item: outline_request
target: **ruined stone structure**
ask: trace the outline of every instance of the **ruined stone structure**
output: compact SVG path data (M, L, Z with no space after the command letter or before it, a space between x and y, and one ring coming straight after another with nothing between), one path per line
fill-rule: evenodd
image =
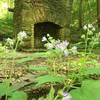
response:
M32 43L32 47L35 48L41 48L43 45L41 40L44 35L45 37L48 33L52 36L57 39L70 39L70 24L71 6L71 0L15 0L14 17L14 30L15 34L16 34L21 31L26 31L28 33L28 37L25 41L25 45L23 46L27 46L26 45L30 47Z

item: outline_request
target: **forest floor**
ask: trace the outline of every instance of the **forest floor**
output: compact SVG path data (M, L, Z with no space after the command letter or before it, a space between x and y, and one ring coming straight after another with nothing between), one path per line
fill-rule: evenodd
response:
M14 59L8 58L10 57L6 58L0 58L0 81L1 83L4 79L9 78L11 77L12 83L11 83L15 90L21 89L25 89L23 90L28 91L35 90L35 88L30 87L26 89L25 87L32 83L34 83L34 79L35 77L40 75L47 74L46 72L41 72L43 73L34 71L29 71L28 67L31 65L32 66L38 66L36 67L43 66L50 66L52 65L48 65L47 60L48 59L44 57L44 58L37 56L36 57L36 53L20 52L18 52L16 57ZM67 69L65 69L67 65L66 63L61 62L57 61L59 62L56 62L56 66L64 65L63 66L63 71L62 71L63 73L66 72ZM80 58L76 56L74 57L70 57L68 58L63 60L64 62L68 62L66 61L69 59L72 61L78 61ZM100 66L100 54L97 54L95 58L92 59L95 59L99 64ZM32 56L33 58L31 59L30 57Z

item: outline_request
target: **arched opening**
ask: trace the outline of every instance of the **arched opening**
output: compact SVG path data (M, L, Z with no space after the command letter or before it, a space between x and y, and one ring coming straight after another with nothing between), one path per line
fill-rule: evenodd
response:
M58 25L51 22L41 22L43 23L38 23L34 25L34 44L35 48L44 48L43 44L44 44L42 41L42 37L45 36L47 35L45 34L50 34L50 36L54 37L56 39L60 39L60 36L59 31L61 27Z

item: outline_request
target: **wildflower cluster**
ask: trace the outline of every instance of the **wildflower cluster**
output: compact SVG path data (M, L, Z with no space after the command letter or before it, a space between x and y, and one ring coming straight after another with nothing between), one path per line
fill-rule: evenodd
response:
M17 41L13 40L15 39L7 38L6 41L5 46L8 50L8 47L10 49L14 49L14 44L16 49L20 41L20 44L24 38L27 38L27 35L25 31L21 31L23 32L19 32L17 36Z
M6 40L6 45L4 45L8 48L12 49L14 45L15 41L14 39L8 38Z
M83 29L86 30L88 30L95 31L95 27L91 24L86 24L88 25L84 25Z
M27 33L24 31L20 31L22 32L19 32L17 37L19 41L20 39L20 41L23 40L25 38L27 38Z
M100 38L100 31L99 33L95 33L95 29L96 30L94 26L91 24L87 24L89 25L84 25L83 29L86 31L85 34L84 34L80 37L84 40L85 48L85 52L90 51L97 45L99 44Z
M47 35L47 36L42 38L42 41L45 42L46 42L44 46L49 50L54 49L54 50L58 50L62 51L60 52L64 54L63 55L66 57L70 54L77 54L77 47L75 46L70 49L68 49L69 43L67 40L63 41L58 40L60 39L56 40L48 34Z

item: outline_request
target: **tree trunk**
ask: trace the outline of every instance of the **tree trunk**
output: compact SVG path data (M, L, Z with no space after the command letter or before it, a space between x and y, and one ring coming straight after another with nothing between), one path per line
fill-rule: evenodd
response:
M83 11L82 10L83 6L82 8L83 4L82 6L83 0L80 0L79 3L79 29L81 29L83 24L83 12L82 14Z
M97 0L97 22L99 28L100 26L100 0Z

